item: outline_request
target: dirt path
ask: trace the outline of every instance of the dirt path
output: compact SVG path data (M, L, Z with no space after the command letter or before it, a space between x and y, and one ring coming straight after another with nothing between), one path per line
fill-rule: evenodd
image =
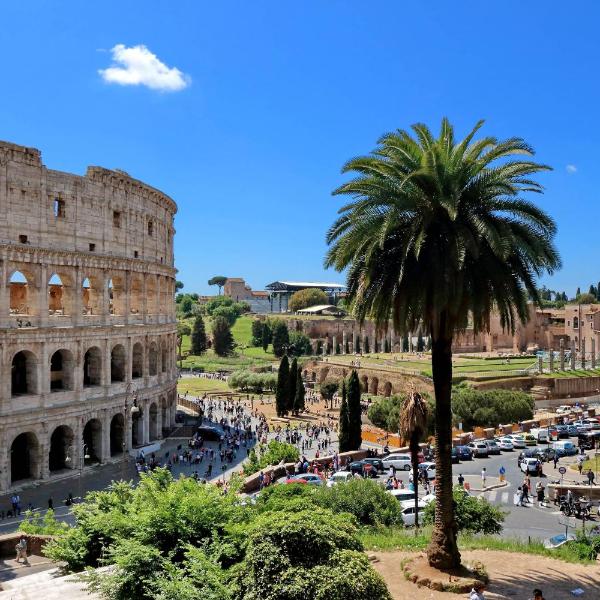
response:
M485 564L491 581L485 593L486 600L510 599L515 600L527 600L532 597L532 590L539 586L547 600L573 600L572 590L579 588L585 590L581 600L597 600L600 596L600 566L596 565L587 566L568 563L545 557L508 552L475 550L462 552L464 561L479 560ZM419 588L405 579L400 569L400 560L412 554L405 552L369 552L379 559L373 566L385 579L394 600L460 600L468 595L438 592L425 588Z

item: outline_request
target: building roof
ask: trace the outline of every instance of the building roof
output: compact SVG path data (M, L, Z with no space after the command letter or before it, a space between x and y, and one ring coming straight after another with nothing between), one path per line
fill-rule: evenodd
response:
M338 283L324 282L306 282L284 281L276 281L265 286L267 289L275 291L287 291L304 289L309 288L327 289L334 290L344 290L346 286Z
M324 312L331 313L346 314L346 311L334 305L317 305L309 307L297 311L298 314L318 314Z

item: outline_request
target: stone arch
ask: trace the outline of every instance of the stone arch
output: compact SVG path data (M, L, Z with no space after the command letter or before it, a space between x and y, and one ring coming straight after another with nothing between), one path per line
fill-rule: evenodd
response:
M71 277L66 273L62 271L55 271L50 277L48 281L48 315L72 315L73 299L73 287Z
M52 354L50 358L50 391L74 390L74 372L75 360L71 351L64 349L59 349Z
M97 386L102 384L102 354L100 348L93 346L86 351L84 356L83 373L83 385L86 387Z
M82 311L83 315L98 315L102 314L102 284L100 278L93 276L88 276L83 279L81 286L82 302Z
M115 273L108 282L109 312L111 315L118 316L123 316L124 312L125 300L124 277Z
M112 348L111 355L111 383L125 381L126 363L125 347L121 344L117 344Z
M110 452L111 456L121 455L124 451L125 441L125 420L122 413L118 413L112 417L110 425Z
M370 384L370 394L375 395L377 395L378 391L379 383L378 377L373 376L371 379Z
M54 429L50 438L50 445L48 459L50 472L60 471L66 469L72 469L76 467L73 460L74 440L75 438L72 429L66 425L60 425Z
M21 433L15 437L11 445L10 450L11 483L27 479L38 479L41 475L41 464L40 447L37 436L32 431Z
M25 270L21 270L15 269L10 275L8 279L9 295L9 309L11 315L30 315L35 314L35 295L33 292L33 283L34 279L33 275Z
M130 312L133 314L141 314L143 311L143 300L144 296L143 287L143 276L138 273L132 273L130 283Z
M11 396L15 396L38 393L38 380L37 382L38 361L37 357L30 350L22 350L14 354L11 365Z
M150 376L154 376L158 374L158 350L156 342L151 342L149 347L148 358L148 372Z
M86 424L83 430L84 456L85 464L90 464L100 462L102 457L102 424L100 420L96 418L91 418Z
M383 396L388 397L392 394L392 383L388 381L384 384Z
M160 345L160 350L161 358L160 362L161 366L161 371L162 373L166 373L168 365L168 360L167 345L163 340Z
M144 373L144 353L142 344L139 342L135 342L132 348L132 371L131 375L133 379L143 377Z
M368 393L369 389L369 380L367 375L363 375L361 378L361 384L362 390L364 393Z
M158 408L156 403L152 402L149 407L149 440L155 440L159 438L158 423Z

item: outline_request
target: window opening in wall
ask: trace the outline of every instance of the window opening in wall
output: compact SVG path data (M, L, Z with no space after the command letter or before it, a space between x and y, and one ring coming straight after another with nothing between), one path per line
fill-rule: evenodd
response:
M29 299L29 291L28 282L25 276L19 271L15 271L12 275L9 281L10 295L10 314L19 315L25 315L29 314L29 307L28 303Z
M89 251L93 252L94 250L95 252L96 245L94 243L90 243L89 246Z
M153 221L149 220L151 221L148 221L147 229L148 233L149 236L153 236Z
M65 216L65 201L59 198L55 198L53 207L54 209L54 216L57 218L64 218Z
M162 265L163 261L163 257L160 257L160 262Z
M19 235L19 242L23 244L27 244L28 242L28 236L26 235Z
M113 226L116 228L121 228L121 212L117 211L113 211Z
M66 315L64 302L65 288L59 275L55 273L51 277L48 284L48 311L50 315Z
M137 250L135 250L134 253L134 258L138 258L139 256L139 254Z

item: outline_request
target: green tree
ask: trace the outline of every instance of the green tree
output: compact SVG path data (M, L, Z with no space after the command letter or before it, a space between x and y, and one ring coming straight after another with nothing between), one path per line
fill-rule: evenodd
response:
M276 357L282 357L286 352L289 345L289 332L286 323L281 319L276 319L271 322L272 336L273 352Z
M417 352L423 352L424 350L424 340L421 331L419 330L417 341Z
M181 316L185 318L189 317L192 313L194 302L190 295L184 294L181 299L178 305Z
M177 334L178 352L180 360L180 369L181 367L182 355L182 351L183 337L191 335L191 330L190 326L186 323L178 320L177 325Z
M358 450L362 443L362 417L360 384L358 374L356 370L352 370L348 382L348 389L347 394L349 433L349 450Z
M473 141L483 122L479 122L463 141L456 142L452 125L444 118L437 139L424 124L413 125L415 137L402 129L383 136L372 155L353 159L346 164L343 172L353 172L352 179L333 193L351 197L340 211L341 215L326 235L330 248L324 265L347 271L348 299L359 322L369 318L383 328L391 319L395 330L406 333L423 326L432 337L432 370L436 402L436 504L435 524L428 550L429 564L439 568L457 568L460 564L452 497L451 426L452 343L456 332L471 326L476 333L488 330L492 310L497 311L502 326L513 333L517 323L529 320L528 295L540 302L534 278L560 267L560 258L552 242L557 228L551 218L521 195L528 192L542 192L542 186L532 178L536 173L550 169L528 158L534 153L524 141L515 137L501 142L491 136Z
M184 283L178 280L177 279L175 286L175 290L176 292L184 288Z
M230 356L233 352L235 344L229 323L224 317L218 316L212 320L213 350L219 356Z
M575 299L576 302L580 304L594 304L598 302L596 296L591 294L592 293L582 293L584 294L579 294Z
M293 293L289 301L288 307L290 311L295 312L312 306L329 304L328 297L324 291L314 288L306 288Z
M305 410L305 388L304 383L302 377L302 372L301 367L298 367L296 383L296 389L294 397L294 413L297 415Z
M418 514L418 506L419 502L418 493L418 476L420 443L427 430L428 418L428 409L427 404L420 394L416 392L413 392L408 395L403 404L400 415L399 424L399 432L403 439L409 441L409 449L411 456L413 479L413 483L415 494L415 527L419 527Z
M287 403L287 412L292 413L294 409L294 404L296 392L297 385L298 369L298 365L297 358L294 356L290 364L288 380Z
M252 335L251 342L252 346L257 347L262 347L263 343L263 336L264 324L262 320L258 319L253 319L251 329Z
M577 298L581 295L581 291L579 286L576 291L575 299L576 298Z
M600 282L599 280L596 288L597 294L597 299L600 300ZM566 301L566 298L565 299Z
M281 360L278 373L275 402L276 413L278 417L284 417L287 413L289 404L288 400L289 388L289 363L287 355L284 355Z
M409 342L408 335L404 335L402 339L402 352L408 352L409 350Z
M223 276L215 276L208 280L208 285L210 286L217 285L218 287L218 293L220 296L222 287L224 286L228 278Z
M369 339L368 336L365 336L364 339L364 346L363 353L368 354L370 353L369 343Z
M312 352L311 342L309 337L305 334L301 332L295 331L291 331L289 334L289 354L297 356L310 355Z
M339 427L338 433L339 449L340 452L346 452L350 450L349 443L350 445L349 432L350 427L349 422L349 416L347 400L346 385L345 380L342 383L342 396L340 408Z
M320 384L319 390L322 397L325 401L325 405L327 406L327 402L332 402L333 398L339 387L339 384L336 380L327 379Z
M207 340L204 321L202 316L198 315L195 319L191 335L191 354L198 356L204 353L207 348Z
M272 341L272 329L270 321L266 320L263 324L262 337L262 347L264 352L267 352L268 346Z

